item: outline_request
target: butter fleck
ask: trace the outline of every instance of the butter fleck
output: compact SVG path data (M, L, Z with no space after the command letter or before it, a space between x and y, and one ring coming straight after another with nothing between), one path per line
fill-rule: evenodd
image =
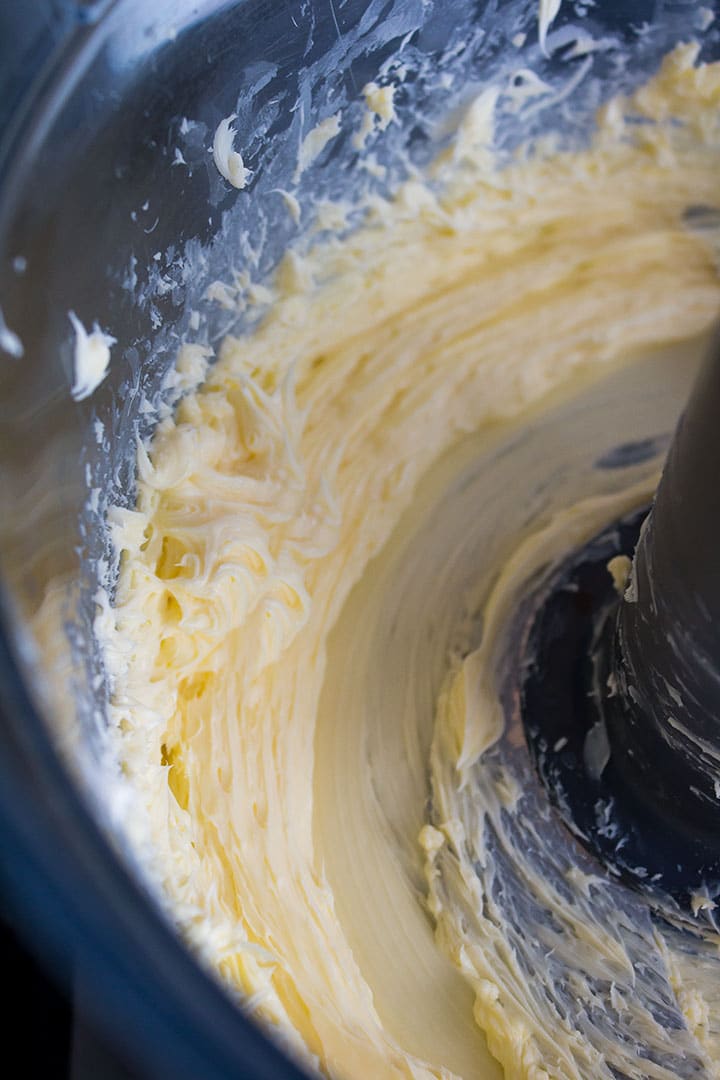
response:
M323 120L307 134L301 143L298 155L298 160L294 178L296 182L302 174L316 159L322 152L331 140L339 134L341 126L341 113L339 112Z
M74 359L74 381L71 391L73 399L79 402L89 397L102 382L108 373L111 346L116 344L117 339L101 330L96 322L90 334L73 311L69 311L68 316L75 332Z
M539 6L538 25L538 35L540 47L543 53L547 56L547 49L546 45L547 33L552 23L556 17L560 9L562 0L540 0Z
M632 563L629 557L621 554L610 559L607 564L607 569L612 578L614 587L619 597L624 594L632 567Z
M215 132L212 151L215 164L219 172L231 185L240 190L245 188L252 175L251 171L245 167L241 154L233 148L236 132L232 122L236 119L236 114L232 114L220 121Z
M24 355L24 347L19 336L7 326L1 308L0 311L0 348L13 357L19 359Z

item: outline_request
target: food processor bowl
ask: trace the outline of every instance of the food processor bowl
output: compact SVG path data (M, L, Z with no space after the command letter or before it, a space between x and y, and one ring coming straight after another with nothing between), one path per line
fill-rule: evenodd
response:
M58 972L71 961L84 975L92 1018L144 1073L193 1077L298 1077L299 1071L190 954L134 864L133 853L107 806L113 767L104 748L109 682L94 635L100 588L111 594L118 565L105 519L109 506L134 506L136 449L184 390L171 371L183 340L216 346L228 331L243 332L262 316L263 301L238 303L252 286L267 284L288 246L322 243L324 234L306 226L321 201L345 201L348 230L360 224L368 198L384 198L438 155L467 103L510 68L538 73L558 93L521 117L505 102L495 134L499 153L548 130L573 146L588 139L595 110L604 98L642 82L689 27L699 36L706 3L564 3L545 44L539 40L537 3L404 0L105 0L0 7L0 117L4 134L0 148L0 568L0 810L4 839L1 886L30 945ZM364 112L363 86L401 71L395 114L369 170L354 139ZM109 372L92 394L82 398L76 383L76 325L70 313L89 331L96 325L113 340ZM248 170L247 184L235 187L219 172L213 150L218 125L228 119ZM307 135L329 120L337 134L301 169L298 154ZM37 618L49 596L61 595L53 633L43 633ZM720 33L711 21L702 35L704 60L720 54ZM230 304L218 282L233 289Z

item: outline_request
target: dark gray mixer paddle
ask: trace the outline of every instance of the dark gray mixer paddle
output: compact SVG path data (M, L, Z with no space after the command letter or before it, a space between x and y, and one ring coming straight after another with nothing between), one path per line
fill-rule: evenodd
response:
M536 617L529 638L527 671L522 692L524 725L530 749L542 781L573 831L610 868L638 886L672 897L686 912L703 909L703 897L720 902L720 503L720 337L716 340L675 434L652 509L609 527L561 569ZM634 554L633 567L623 597L617 593L606 563L617 554Z

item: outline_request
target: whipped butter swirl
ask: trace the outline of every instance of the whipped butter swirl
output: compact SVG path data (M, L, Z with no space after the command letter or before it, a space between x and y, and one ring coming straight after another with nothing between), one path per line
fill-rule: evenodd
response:
M701 939L661 922L628 890L604 879L569 839L542 798L506 720L502 699L503 633L535 573L651 491L659 460L610 471L595 465L612 445L671 431L706 331L720 309L720 282L708 240L684 227L686 208L716 202L720 169L720 67L698 65L695 46L679 46L635 97L605 106L587 150L523 153L493 171L488 139L465 131L434 169L432 184L410 179L389 203L376 200L361 229L281 264L269 313L251 334L225 338L217 353L189 342L177 364L193 386L137 454L137 506L109 514L122 561L115 601L100 627L112 682L114 739L133 797L126 826L139 857L184 936L262 1024L305 1063L335 1077L573 1077L720 1076L720 941L711 911Z

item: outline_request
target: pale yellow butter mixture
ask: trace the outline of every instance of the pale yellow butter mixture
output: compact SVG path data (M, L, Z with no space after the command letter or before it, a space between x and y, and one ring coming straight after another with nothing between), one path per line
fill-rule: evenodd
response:
M489 933L473 871L469 778L503 727L494 696L492 639L478 645L482 612L492 583L524 580L518 568L563 552L651 490L655 468L622 477L588 470L611 425L614 442L635 438L633 411L622 404L634 385L650 401L677 382L673 408L679 408L704 334L720 310L720 286L712 246L683 222L687 207L716 203L720 173L720 67L697 66L694 46L681 46L636 97L606 105L587 151L522 154L493 172L483 140L438 162L431 186L410 180L392 203L375 203L362 229L281 266L270 311L252 335L224 340L215 363L208 350L188 343L177 360L181 376L195 385L139 452L137 509L111 513L113 536L123 555L115 606L102 631L111 675L118 752L134 794L130 838L183 933L261 1021L309 1065L337 1077L383 1077L610 1076L601 1036L594 1047L544 1001L541 970L522 972L504 944L501 913ZM706 978L688 978L686 958L660 942L702 1075L718 1074L717 966L709 955ZM615 963L619 987L628 970L605 930L573 915L573 933L589 970ZM572 408L581 395L606 402L603 424ZM626 1075L672 1076L629 1055ZM491 630L510 602L496 590L485 618ZM522 469L496 449L525 444ZM568 476L581 457L587 468L575 490ZM570 428L541 419L554 408ZM496 531L474 535L486 518Z

